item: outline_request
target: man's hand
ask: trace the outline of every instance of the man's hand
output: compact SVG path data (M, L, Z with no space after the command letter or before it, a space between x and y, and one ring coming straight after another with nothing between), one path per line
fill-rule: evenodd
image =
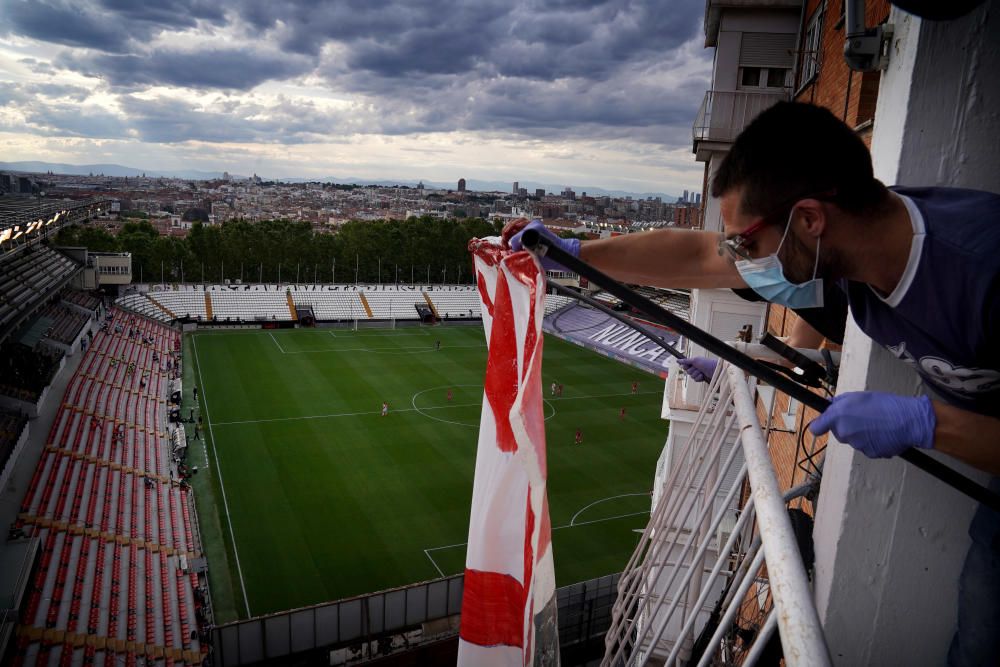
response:
M697 382L706 382L711 380L715 373L718 364L717 360L704 357L690 357L678 360L678 365L682 370L686 372L691 379Z
M504 240L508 242L511 249L515 251L522 250L521 238L525 230L534 230L551 241L556 246L575 257L579 257L580 249L580 239L562 239L551 232L537 219L529 222L523 219L513 221L506 226L502 234ZM566 270L563 266L552 260L542 256L540 260L544 269L553 271Z
M809 430L816 436L831 431L838 440L850 445L870 458L887 458L895 456L912 447L933 449L937 420L931 400L925 396L913 398L878 392L852 392L835 396L829 408L810 424Z

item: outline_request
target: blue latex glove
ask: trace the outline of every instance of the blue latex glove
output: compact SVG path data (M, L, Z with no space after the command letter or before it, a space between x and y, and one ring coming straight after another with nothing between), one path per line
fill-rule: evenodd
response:
M835 396L830 407L810 424L810 430L815 436L831 431L838 440L848 444L871 458L887 458L895 456L912 447L932 449L937 418L930 400L926 395L913 398L878 392L852 392Z
M687 373L690 378L697 382L706 382L711 380L715 373L718 364L717 360L704 357L689 357L678 360L678 366Z
M525 226L508 241L512 250L517 251L522 250L521 238L524 232L529 229L535 230L548 239L556 246L575 257L579 257L580 249L580 239L564 239L554 234L545 227L540 220L533 220ZM546 257L541 257L541 263L544 270L559 271L566 271L565 267Z

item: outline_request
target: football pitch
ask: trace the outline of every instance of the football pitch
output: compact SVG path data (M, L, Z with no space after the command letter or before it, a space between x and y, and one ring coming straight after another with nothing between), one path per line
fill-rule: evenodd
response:
M200 332L185 337L185 418L191 403L191 387L197 385L207 442L192 441L186 462L200 468L193 480L217 623L409 584L463 572L486 356L482 326L358 330L310 329L259 331ZM659 418L662 390L661 379L546 335L543 368L549 476L548 486L557 582L560 586L622 570L647 520L654 467L666 436L666 423ZM562 395L549 395L553 380L565 386ZM383 401L390 405L387 416L380 414ZM584 442L573 442L579 427Z

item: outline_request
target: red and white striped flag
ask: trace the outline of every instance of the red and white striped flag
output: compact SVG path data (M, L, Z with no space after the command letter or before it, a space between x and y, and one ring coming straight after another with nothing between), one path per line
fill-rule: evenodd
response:
M458 664L467 667L559 665L555 585L546 484L547 473L541 375L545 281L544 272L529 252L510 253L501 249L496 238L470 242L475 261L485 331L489 349L477 455L464 584Z

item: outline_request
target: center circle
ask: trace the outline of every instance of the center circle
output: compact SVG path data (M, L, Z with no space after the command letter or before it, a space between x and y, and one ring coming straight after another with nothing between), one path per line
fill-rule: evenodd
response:
M416 392L411 398L411 403L412 407L415 411L423 416L438 422L467 427L478 428L479 423L470 424L465 422L449 420L430 414L430 410L449 407L448 405L440 405L423 408L417 406L417 400L419 396L430 392L468 387L483 389L482 385L468 384L460 384L456 385L447 385L429 388ZM547 421L556 415L556 411L554 407L548 399L543 399L543 402L552 412L544 417L545 421Z

